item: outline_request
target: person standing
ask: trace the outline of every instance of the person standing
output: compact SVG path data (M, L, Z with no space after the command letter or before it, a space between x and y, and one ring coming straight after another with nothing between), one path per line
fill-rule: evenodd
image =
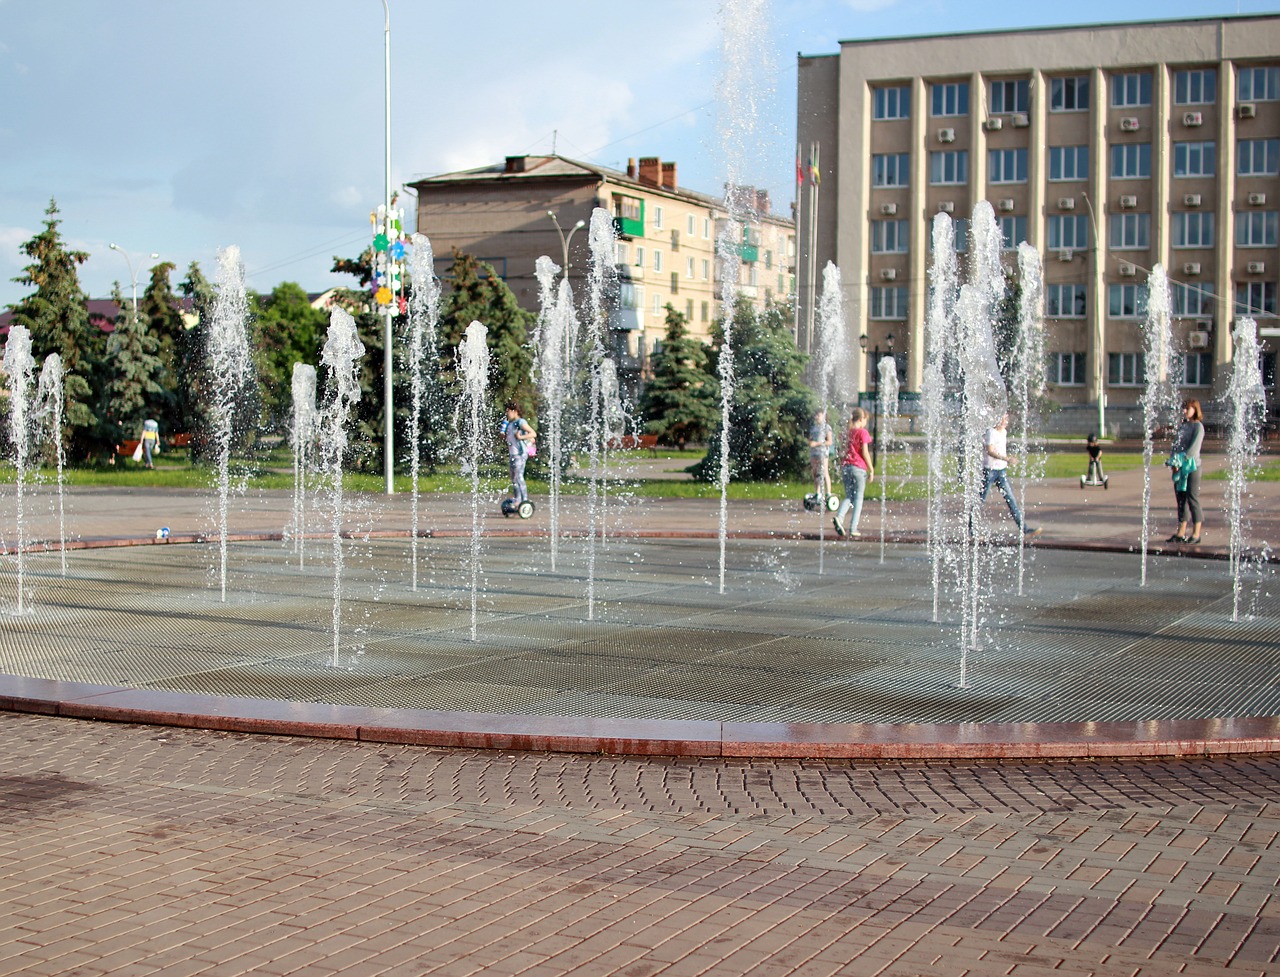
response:
M815 495L825 504L825 500L831 493L831 481L828 462L833 442L833 432L824 409L819 409L815 412L809 433L810 465Z
M141 438L141 444L145 461L145 467L149 469L153 468L153 453L158 453L159 445L158 422L153 419L146 419L144 423Z
M983 482L979 498L979 507L984 503L991 487L995 485L1003 496L1013 519L1024 535L1029 537L1038 535L1041 530L1027 526L1008 479L1007 470L1012 460L1008 452L1007 441L1008 414L1004 413L993 427L987 429L984 440L983 463Z
M859 407L853 409L850 416L841 471L846 495L832 521L838 536L860 537L858 527L867 483L874 480L874 467L870 450L872 438L866 427L869 415L866 410ZM844 519L852 509L852 514L849 529L845 530Z
M529 449L537 435L526 420L520 417L518 406L513 400L506 403L506 418L501 427L501 432L507 443L509 454L509 466L514 500L518 503L528 500L528 494L524 474Z
M1167 465L1172 468L1179 523L1177 530L1167 541L1197 545L1201 543L1202 513L1199 497L1201 459L1200 454L1205 432L1200 401L1188 398L1182 406L1183 420L1175 437ZM1188 524L1192 528L1188 534Z

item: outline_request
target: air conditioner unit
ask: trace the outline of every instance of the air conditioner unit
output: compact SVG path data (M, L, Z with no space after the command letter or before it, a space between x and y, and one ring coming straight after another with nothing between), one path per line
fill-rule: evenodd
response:
M1137 271L1136 266L1127 262L1121 262L1118 271L1119 275L1123 277L1134 277Z
M950 201L943 201L938 204L938 211L940 212L949 214L954 212L955 208L954 202Z
M1137 132L1140 128L1140 122L1137 118L1131 117L1125 117L1120 119L1119 126L1120 130L1124 132Z
M880 208L881 215L890 216L896 215L898 211L898 207L897 203L890 202L888 203L883 203Z
M884 281L894 281L897 277L897 273L896 269L890 268L885 268L880 271L880 278Z
M1199 275L1201 271L1201 264L1198 262L1188 262L1183 265L1183 273L1187 275Z
M1201 194L1195 193L1189 193L1184 195L1184 205L1190 207L1200 207L1202 200Z
M1204 349L1208 348L1210 336L1207 331L1196 330L1188 333L1188 346L1192 349Z
M1123 209L1133 209L1137 207L1137 197L1134 195L1122 195L1119 199L1119 206Z
M1057 205L1060 210L1074 210L1076 202L1074 197L1062 197L1057 200Z
M1237 114L1240 119L1251 119L1256 117L1256 105L1249 103L1241 103L1237 109Z
M1252 206L1258 206L1265 205L1267 198L1265 192L1252 192L1248 194L1248 203Z
M1012 115L1012 125L1016 128L1024 128L1029 127L1030 123L1029 117L1027 114L1020 113Z
M1064 262L1070 262L1074 259L1074 254L1073 250L1068 248L1069 249L1062 249L1057 251L1058 260Z
M1266 270L1265 262L1259 261L1255 261L1251 262L1248 262L1246 267L1249 274L1263 274Z
M986 131L1000 131L1003 127L1003 120L998 117L992 117L984 121L983 126Z
M1203 123L1203 116L1201 112L1196 111L1194 112L1186 112L1183 116L1183 124L1187 127L1200 127Z
M1015 203L1012 198L1005 198L998 201L998 209L1003 212L1012 212L1014 209Z
M937 137L939 142L944 143L951 143L955 141L956 135L954 128L942 128L938 130Z

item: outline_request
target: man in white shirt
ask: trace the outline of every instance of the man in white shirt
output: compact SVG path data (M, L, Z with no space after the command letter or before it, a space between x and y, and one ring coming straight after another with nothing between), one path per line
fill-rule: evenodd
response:
M998 487L1006 502L1013 518L1021 531L1028 537L1040 534L1040 528L1028 528L1018 505L1007 475L1007 468L1011 460L1007 450L1007 429L1009 418L1005 412L995 426L986 430L983 456L984 478L979 500L980 505L984 503L992 484Z

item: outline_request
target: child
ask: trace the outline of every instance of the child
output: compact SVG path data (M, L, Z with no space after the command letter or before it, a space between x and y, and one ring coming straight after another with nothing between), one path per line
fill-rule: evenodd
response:
M837 535L856 537L860 536L858 528L866 485L874 479L874 467L870 450L872 439L866 428L869 415L863 408L854 408L850 416L847 437L847 445L841 469L846 497L841 503L833 522ZM844 529L844 519L851 509L853 513L849 530Z

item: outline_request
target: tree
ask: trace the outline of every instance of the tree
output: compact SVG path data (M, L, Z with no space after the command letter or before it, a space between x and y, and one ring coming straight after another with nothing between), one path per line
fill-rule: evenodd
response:
M756 481L803 477L807 470L808 447L807 433L814 400L813 392L802 382L807 357L796 348L784 309L773 306L757 314L747 300L739 299L733 314L732 354L735 389L729 416L729 452L732 477L739 480ZM720 424L716 425L706 457L693 468L693 476L708 481L718 481ZM723 345L723 327L717 329L716 356L727 355Z
M151 337L155 339L162 370L159 380L166 393L166 403L161 407L153 408L156 412L165 414L163 427L168 430L177 430L176 409L180 399L180 388L186 380L181 373L181 348L186 330L186 325L180 301L171 289L170 276L177 266L170 262L162 262L152 267L150 281L141 299L139 313Z
M296 283L281 283L268 296L252 295L254 311L253 349L260 386L265 425L277 428L291 411L293 365L299 362L317 366L329 319L324 311L312 307L306 292Z
M216 293L212 285L205 277L195 261L189 265L186 279L179 286L180 292L190 304L195 322L190 328L185 329L175 347L175 373L179 379L173 424L176 430L191 434L190 448L193 462L206 454L210 442L211 430L209 411L209 379L206 373L206 355L207 327L213 312Z
M32 261L14 281L35 288L33 293L12 306L13 324L24 326L31 331L33 357L39 363L53 351L60 354L65 372L65 435L71 457L88 458L109 449L113 442L100 423L96 410L101 398L102 373L100 369L105 343L103 333L90 321L86 297L78 281L77 267L88 259L88 252L67 250L60 236L57 201L51 200L47 209L44 230L23 245L22 250Z
M115 444L131 433L140 431L144 420L158 414L167 401L167 393L161 381L164 369L158 353L159 343L149 332L144 321L131 309L126 309L118 281L113 288L113 298L122 312L116 317L114 330L107 342L106 364L108 377L105 387L101 419Z
M661 348L653 357L653 376L646 384L640 405L645 431L656 436L661 443L682 447L689 442L705 442L719 417L718 380L708 367L710 352L704 343L688 335L685 316L668 303L665 336Z

